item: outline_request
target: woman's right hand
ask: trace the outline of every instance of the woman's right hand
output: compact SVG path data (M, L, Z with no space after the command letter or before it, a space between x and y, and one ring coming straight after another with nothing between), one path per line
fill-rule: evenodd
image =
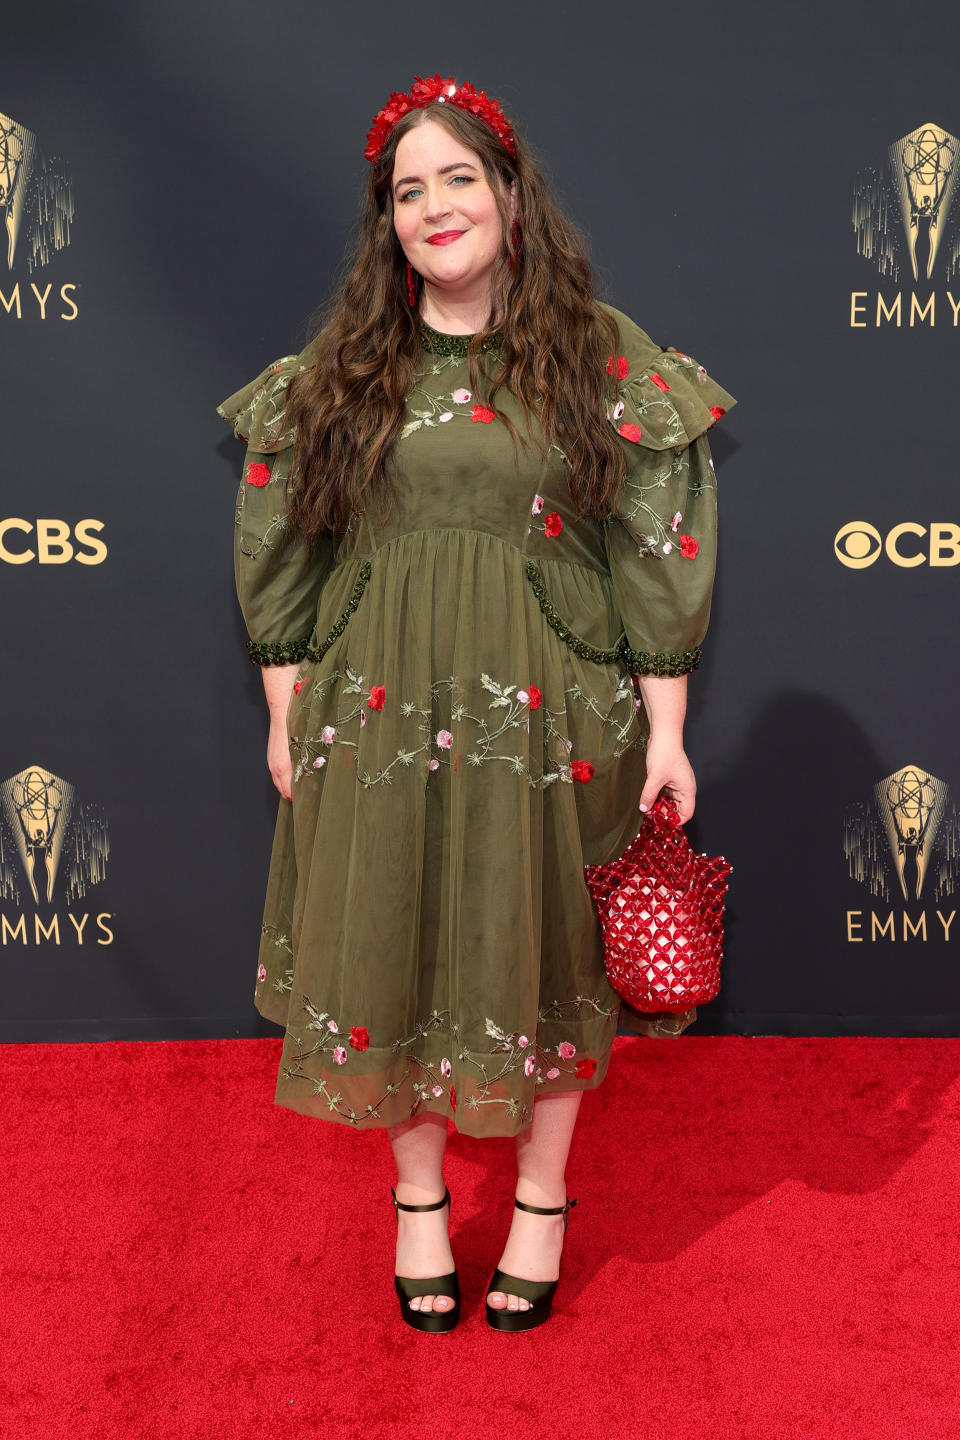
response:
M293 764L284 719L272 721L269 731L267 750L267 763L274 784L283 798L292 800L292 786Z

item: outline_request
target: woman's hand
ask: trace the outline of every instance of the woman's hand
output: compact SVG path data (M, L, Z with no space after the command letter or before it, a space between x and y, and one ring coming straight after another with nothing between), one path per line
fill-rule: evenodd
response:
M292 800L292 786L293 764L286 729L285 717L273 720L270 726L267 749L267 762L274 784L281 795L287 800Z
M270 716L270 726L267 749L267 761L269 770L277 790L287 800L292 800L292 781L293 767L287 731L287 715L294 686L300 667L296 664L277 666L264 666L261 672Z
M684 824L692 817L695 808L696 782L694 773L681 742L674 740L659 741L652 735L646 750L647 777L640 799L640 810L648 810L662 791L677 804L680 822Z

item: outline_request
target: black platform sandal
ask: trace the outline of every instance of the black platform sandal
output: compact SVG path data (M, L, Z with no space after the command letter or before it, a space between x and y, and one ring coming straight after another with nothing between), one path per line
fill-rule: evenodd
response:
M530 1330L543 1324L550 1316L554 1294L559 1281L534 1281L508 1275L498 1267L494 1272L486 1293L499 1292L516 1295L530 1302L530 1308L516 1311L494 1308L486 1299L486 1317L489 1325L498 1331L516 1332ZM543 1215L563 1215L563 1225L565 1234L569 1211L578 1203L576 1199L568 1199L563 1206L550 1208L537 1207L515 1199L515 1206L527 1212Z
M405 1323L422 1332L439 1333L452 1331L460 1319L460 1293L457 1270L453 1271L445 1276L416 1279L395 1275L395 1289L400 1301L401 1313ZM456 1301L450 1310L424 1312L411 1310L408 1302L412 1299L425 1294L448 1296ZM451 1200L449 1189L445 1187L445 1193L440 1201L428 1204L414 1205L398 1202L394 1186L390 1186L396 1218L399 1225L399 1210L422 1212L439 1210Z

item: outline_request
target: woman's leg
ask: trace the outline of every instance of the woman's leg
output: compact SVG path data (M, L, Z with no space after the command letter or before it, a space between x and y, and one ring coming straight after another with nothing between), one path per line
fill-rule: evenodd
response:
M396 1195L399 1201L408 1204L427 1204L439 1200L444 1194L443 1163L447 1134L447 1118L427 1113L387 1129L397 1169ZM448 1238L449 1208L445 1207L440 1210L422 1213L398 1211L398 1229L395 1273L411 1278L447 1275L455 1268ZM425 1294L408 1301L413 1310L445 1312L456 1303L451 1297Z
M583 1091L545 1096L535 1102L532 1124L516 1137L518 1170L516 1198L526 1203L546 1207L562 1206L566 1201L565 1168ZM564 1234L563 1217L534 1215L514 1208L511 1228L500 1264L502 1270L519 1278L544 1281L558 1278ZM523 1298L494 1291L488 1299L492 1309L529 1309L529 1302Z

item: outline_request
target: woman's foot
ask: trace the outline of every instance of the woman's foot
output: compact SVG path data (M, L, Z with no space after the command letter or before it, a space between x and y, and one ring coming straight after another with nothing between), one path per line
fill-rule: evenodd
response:
M436 1211L414 1212L398 1210L398 1226L395 1273L412 1279L450 1274L455 1268L448 1235L449 1207L445 1205ZM408 1183L398 1182L395 1188L397 1200L405 1204L431 1204L441 1198L442 1183L433 1191ZM426 1294L410 1299L409 1306L414 1311L443 1313L452 1309L456 1302L451 1296Z
M498 1268L507 1274L535 1281L556 1281L559 1276L564 1234L564 1220L562 1215L550 1216L537 1215L514 1208L511 1228ZM519 1182L516 1198L526 1203L548 1208L565 1205L566 1193L551 1193L529 1183ZM523 1297L493 1290L487 1298L492 1309L513 1311L530 1309L530 1302Z

